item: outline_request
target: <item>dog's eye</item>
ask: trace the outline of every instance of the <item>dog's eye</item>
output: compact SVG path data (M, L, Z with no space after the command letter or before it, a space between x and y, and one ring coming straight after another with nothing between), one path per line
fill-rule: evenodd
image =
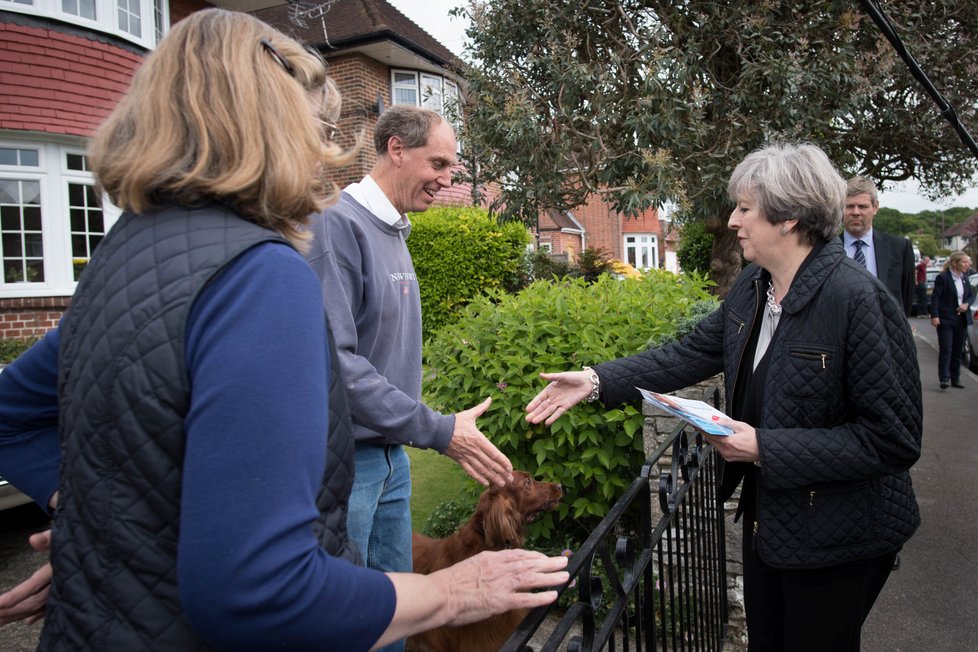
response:
M527 488L531 487L533 481L529 478L527 478L524 483L524 486Z

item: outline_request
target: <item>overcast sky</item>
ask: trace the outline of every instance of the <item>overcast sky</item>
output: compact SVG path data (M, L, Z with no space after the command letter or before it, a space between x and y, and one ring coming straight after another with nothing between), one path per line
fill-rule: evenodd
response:
M462 4L462 0L388 0L391 4L453 52L461 57L464 43L467 21L449 16L449 10ZM895 209L905 213L915 213L927 210L942 210L958 206L963 206L978 209L978 184L962 196L939 202L930 201L917 191L916 183L909 183L891 191L881 193L880 200L881 206ZM978 132L978 125L974 125L972 129Z

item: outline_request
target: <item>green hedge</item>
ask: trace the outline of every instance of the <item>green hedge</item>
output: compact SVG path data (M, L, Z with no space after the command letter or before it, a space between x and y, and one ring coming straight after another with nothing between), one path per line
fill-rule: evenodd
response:
M643 419L637 405L607 411L599 404L580 404L549 427L526 423L524 407L543 386L539 372L571 370L641 351L650 339L666 339L699 302L712 299L706 290L707 281L651 270L639 280L618 280L606 274L590 285L580 278L558 283L536 282L517 295L498 294L472 302L457 322L441 330L426 344L425 402L449 414L473 406L490 395L494 403L478 422L481 429L512 461L515 467L531 472L539 479L563 483L567 498L558 512L539 519L536 534L548 538L559 521L563 535L578 527L587 531L603 516L635 476L644 461L641 433Z
M531 239L525 227L519 223L500 224L483 209L471 207L435 207L411 217L412 229L408 244L419 280L425 337L455 319L457 312L474 298L496 288L511 288L517 286L522 275L526 249Z

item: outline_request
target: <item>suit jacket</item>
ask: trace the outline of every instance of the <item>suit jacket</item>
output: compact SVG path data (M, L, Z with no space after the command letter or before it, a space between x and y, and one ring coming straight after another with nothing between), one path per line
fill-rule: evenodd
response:
M954 281L950 270L944 270L935 277L933 292L931 297L930 312L931 317L937 317L943 321L947 320L947 323L951 323L957 315L956 310L959 305ZM966 275L963 279L964 293L964 302L970 304L975 295ZM969 309L966 313L966 323L973 323L973 313Z
M915 280L914 254L910 240L885 233L873 228L873 247L875 251L877 272L878 277L902 306L905 314L909 316L914 302ZM841 241L845 237L841 233L839 237Z

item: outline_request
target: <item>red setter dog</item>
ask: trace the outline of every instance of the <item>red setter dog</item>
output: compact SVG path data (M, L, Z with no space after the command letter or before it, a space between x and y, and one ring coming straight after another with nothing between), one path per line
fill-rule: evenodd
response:
M525 539L525 527L541 512L556 509L563 494L562 485L535 481L527 472L513 471L513 481L502 487L493 485L482 493L473 516L454 534L444 539L434 539L413 533L413 555L414 573L429 574L484 551L521 547ZM526 610L520 609L498 615L482 621L458 627L442 627L408 638L406 646L407 652L497 652L502 645L526 616Z

